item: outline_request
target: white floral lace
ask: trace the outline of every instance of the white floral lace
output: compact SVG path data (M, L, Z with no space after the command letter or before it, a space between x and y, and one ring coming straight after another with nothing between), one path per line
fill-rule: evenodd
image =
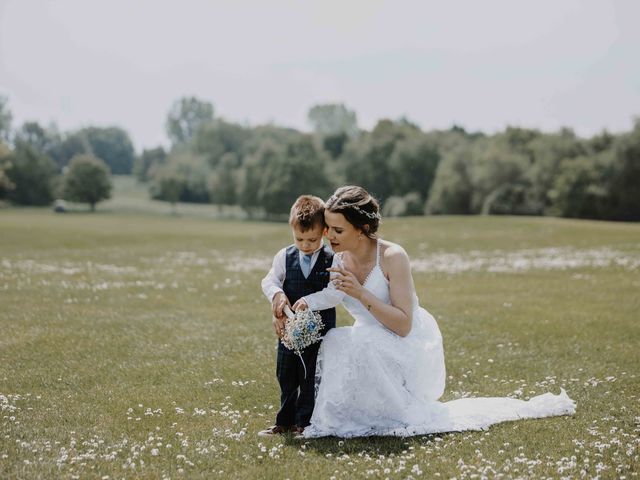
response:
M350 437L380 435L407 436L440 432L484 429L495 423L526 418L534 418L575 413L575 404L563 389L559 395L547 393L526 401L509 398L466 398L444 403L438 401L444 390L445 382L445 369L441 335L435 319L425 310L419 307L415 293L412 330L408 337L400 337L387 329L358 301L346 295L342 303L355 320L353 326L332 329L325 337L320 348L316 370L316 401L311 423L303 433L308 438L326 436ZM366 288L382 301L389 303L389 286L378 262L367 278Z

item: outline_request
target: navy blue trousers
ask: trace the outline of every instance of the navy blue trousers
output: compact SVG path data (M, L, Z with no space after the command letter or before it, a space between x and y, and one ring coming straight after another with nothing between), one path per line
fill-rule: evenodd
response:
M305 427L309 425L314 406L315 396L315 379L316 363L320 342L310 345L301 353L306 367L306 379L304 368L300 358L296 353L290 350L278 341L276 373L281 393L280 409L276 417L276 425L285 427L294 426Z

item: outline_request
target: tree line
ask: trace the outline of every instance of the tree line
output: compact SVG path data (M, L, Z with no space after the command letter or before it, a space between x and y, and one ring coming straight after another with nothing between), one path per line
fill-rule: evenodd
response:
M326 198L339 184L361 184L380 199L386 216L437 214L480 214L547 215L567 217L635 221L640 220L640 121L636 120L629 132L614 134L605 131L585 139L566 128L552 133L512 126L492 135L468 131L456 125L447 130L424 131L408 119L380 120L370 132L358 128L356 113L342 104L316 105L307 112L312 134L275 125L247 126L228 121L216 115L212 103L193 97L184 97L175 101L169 110L165 124L170 146L145 149L137 155L127 132L117 127L89 127L67 133L29 121L13 131L6 98L0 98L0 196L16 203L46 205L58 196L81 201L90 195L98 167L116 174L132 174L148 185L151 198L172 202L193 202L240 206L253 218L280 218L299 194L310 193ZM69 178L78 169L84 172L75 188ZM103 193L90 198L109 196L104 180L95 187ZM79 185L85 185L83 192L78 193Z

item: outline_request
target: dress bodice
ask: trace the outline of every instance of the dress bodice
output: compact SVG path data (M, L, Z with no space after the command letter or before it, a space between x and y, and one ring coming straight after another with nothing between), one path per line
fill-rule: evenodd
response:
M376 246L376 263L364 281L363 287L369 291L377 298L386 304L390 304L390 296L389 283L384 274L380 266L380 243L378 239ZM353 326L372 325L381 325L379 321L375 318L359 300L347 295L343 300L343 304L349 313L355 320Z

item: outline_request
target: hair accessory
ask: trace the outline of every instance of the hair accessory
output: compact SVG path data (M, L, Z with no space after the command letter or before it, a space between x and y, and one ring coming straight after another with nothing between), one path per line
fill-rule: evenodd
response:
M362 213L371 219L381 219L381 215L377 212L367 212L359 208L355 208L361 213Z
M381 217L379 213L377 212L368 212L364 210L360 207L356 205L347 205L351 208L373 220L374 219L380 219Z
M336 206L339 208L350 208L364 215L373 220L374 219L380 219L381 217L379 213L377 212L368 212L362 209L359 205L355 204L340 204Z

